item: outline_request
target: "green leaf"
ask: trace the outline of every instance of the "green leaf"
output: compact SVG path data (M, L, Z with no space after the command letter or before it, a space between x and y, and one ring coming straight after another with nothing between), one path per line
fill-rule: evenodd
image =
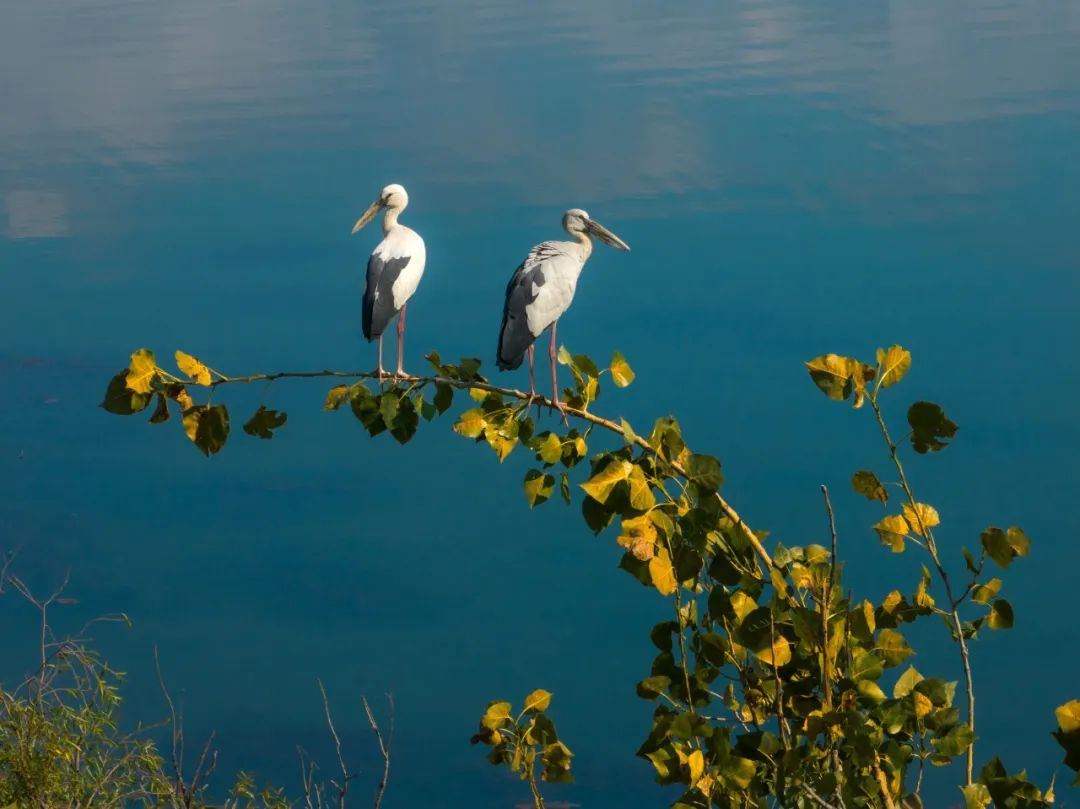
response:
M730 788L745 790L749 787L756 773L756 763L752 760L734 756L729 756L720 766L718 774L722 781Z
M151 393L153 381L157 374L157 368L153 351L143 348L137 350L131 355L130 362L126 375L126 385L133 392L143 394Z
M580 485L593 499L602 504L606 502L615 486L621 482L626 481L632 470L633 466L630 462L620 458L612 458L598 473Z
M1010 603L1004 599L997 599L992 605L986 622L990 629L996 630L1013 628L1014 618L1013 610Z
M537 449L537 455L539 459L548 464L554 464L560 462L562 455L562 443L558 434L551 432L547 432L537 437L542 439Z
M894 553L900 553L904 551L904 540L910 531L910 526L903 516L897 515L890 515L885 517L873 526L883 545L891 547Z
M857 493L861 494L869 500L875 500L880 501L883 505L887 504L888 494L884 486L873 472L866 470L858 470L852 477L852 486Z
M897 681L894 686L893 693L894 698L900 699L911 693L915 686L924 679L914 666L910 666Z
M383 392L378 398L380 414L384 423L389 428L394 422L397 416L401 397L399 392L395 389L391 388Z
M884 661L886 667L896 666L915 653L901 633L891 629L881 629L878 634L878 638L873 649Z
M876 355L880 380L879 384L882 389L887 388L901 380L909 370L911 365L911 353L897 345L893 345L886 351L878 347Z
M524 712L529 713L539 713L547 710L550 705L552 698L552 693L542 689L537 689L530 693L524 700Z
M545 474L539 470L531 469L526 473L524 481L524 493L530 509L548 500L554 491L554 478L549 474Z
M208 457L220 451L226 442L229 434L229 418L227 408L223 403L212 407L200 406L194 406L185 411L183 415L183 423L185 432L191 441Z
M482 726L493 730L498 729L505 725L510 720L511 706L510 702L500 701L490 703L481 721Z
M939 755L952 757L960 755L970 746L974 739L974 734L967 724L959 724L954 727L944 736L931 739L931 744Z
M610 365L610 371L615 385L620 388L624 388L628 386L633 382L635 375L630 366L620 353L616 351Z
M657 549L656 554L648 561L648 571L654 587L663 595L667 596L673 594L678 586L673 565L666 549L661 547Z
M436 391L433 401L436 408L440 414L444 413L452 404L454 392L450 385L443 383L436 383L435 387Z
M243 427L245 433L267 440L273 438L273 431L284 425L287 421L287 414L273 409L268 409L262 404L256 412Z
M151 423L161 423L169 420L171 414L168 405L168 400L162 392L155 393L157 402L154 412L148 421Z
M830 353L816 358L805 363L812 379L822 392L831 399L839 401L847 399L854 390L856 394L854 407L861 407L864 393L864 383L874 378L876 371L857 360Z
M711 455L692 453L686 464L687 478L708 492L716 492L723 483L723 478L720 461Z
M866 679L856 682L856 691L862 696L868 699L876 705L885 701L887 696L878 684L872 680Z
M412 400L407 397L401 397L397 403L396 416L388 426L391 434L399 444L405 444L412 438L418 428L419 416ZM382 407L380 412L384 412Z
M984 809L990 805L992 800L989 792L986 786L981 783L974 783L960 788L964 796L966 809Z
M1021 529L1012 526L1007 532L995 527L991 526L981 534L980 539L986 554L997 564L1003 568L1007 568L1017 556L1027 556L1030 550L1030 541Z
M118 415L131 415L145 409L153 398L150 393L136 393L127 386L127 377L130 369L124 369L113 377L110 381L100 406L108 412Z
M638 696L644 699L651 700L655 699L667 690L671 683L671 678L664 675L653 675L639 682L636 689Z
M943 409L937 404L926 401L918 401L910 407L907 416L908 422L912 429L911 438L912 445L916 452L922 454L943 449L949 444L944 439L953 439L959 427L946 417Z
M863 680L878 680L884 672L884 663L881 658L864 649L858 649L854 652L850 674L850 679L856 682Z
M971 599L974 603L986 605L990 603L998 594L1002 585L1002 579L995 578L986 583L977 586L972 590Z
M353 387L353 393L350 406L355 417L363 424L369 435L373 437L386 430L387 426L384 422L380 413L380 399L372 394L365 385L358 385Z
M565 472L560 472L560 493L567 505L571 505L571 492L568 474Z
M209 386L212 380L210 368L194 357L179 350L175 352L175 360L180 371L190 377L196 384L204 386Z

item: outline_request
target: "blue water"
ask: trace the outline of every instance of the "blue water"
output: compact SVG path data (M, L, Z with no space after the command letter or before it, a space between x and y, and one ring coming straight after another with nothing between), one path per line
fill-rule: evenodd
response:
M205 460L171 423L159 428L97 410L105 382L137 347L189 351L227 373L373 365L373 351L358 335L364 264L378 230L349 237L352 222L388 181L405 183L413 201L403 219L427 239L428 271L410 310L406 366L420 370L424 351L493 358L504 282L532 243L557 236L563 209L582 205L634 247L627 255L598 246L559 338L601 360L621 349L639 375L633 388L607 392L597 407L646 428L657 415L677 413L693 446L723 458L729 498L751 523L790 545L826 538L818 484L832 487L849 579L868 598L916 585L919 559L885 553L868 528L881 511L847 490L853 469L886 467L869 413L829 403L811 385L800 362L828 350L871 358L875 347L899 341L915 353L912 374L887 397L895 421L915 398L934 398L962 427L952 448L909 465L918 493L942 512L941 542L953 564L986 524L1022 524L1034 539L1033 555L1004 576L1018 627L975 643L981 756L996 752L1045 783L1061 758L1049 735L1055 706L1076 694L1075 530L1080 279L1080 1L659 3L193 2L178 4L12 0L0 14L0 546L22 548L15 571L43 591L70 570L78 605L57 616L62 628L104 611L126 610L135 627L95 633L112 660L130 673L129 717L159 717L165 711L152 674L155 644L194 741L216 729L222 754L217 785L239 766L294 788L297 743L331 764L314 678L325 680L361 790L373 789L377 763L358 700L393 692L398 708L389 807L514 806L528 791L489 766L467 740L486 701L546 687L555 693L552 715L576 756L577 784L549 792L586 809L660 805L647 763L632 758L651 711L632 691L652 658L646 628L666 616L665 604L615 568L619 552L556 501L530 513L519 490L526 460L515 454L504 464L435 423L404 448L367 437L350 415L322 413L323 382L228 391L235 435L222 455ZM1 677L31 666L34 616L25 604L0 598ZM262 398L291 417L271 443L251 440L236 428ZM959 676L951 651L931 626L918 668ZM932 783L937 806L957 801L958 770ZM498 379L525 385L524 371Z

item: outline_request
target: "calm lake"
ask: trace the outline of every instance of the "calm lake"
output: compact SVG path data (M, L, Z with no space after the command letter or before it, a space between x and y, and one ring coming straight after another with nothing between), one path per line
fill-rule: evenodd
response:
M379 230L349 236L353 222L387 182L403 182L413 200L403 219L427 240L428 271L409 309L406 368L422 370L424 353L482 356L491 374L505 283L532 243L561 236L561 212L580 205L633 246L628 255L598 245L558 334L563 344L606 362L618 348L638 373L632 388L606 391L596 409L646 431L655 417L675 412L693 446L723 459L728 499L775 543L823 542L828 535L818 485L832 488L849 583L868 599L917 584L920 558L888 554L869 528L882 511L849 490L852 471L887 465L870 413L825 401L801 363L829 351L872 358L875 347L901 343L915 354L911 374L887 399L894 422L919 397L941 402L961 429L948 451L910 462L916 492L941 511L944 555L956 569L986 524L1022 525L1034 540L1032 556L1007 571L1003 593L1016 608L1016 630L981 636L974 646L982 759L995 752L1045 785L1062 758L1050 735L1054 707L1077 695L1076 542L1071 512L1077 488L1080 317L1080 1L1068 0L667 3L566 2L137 2L8 0L0 23L0 548L22 548L14 571L43 592L69 572L75 605L56 615L62 629L102 612L127 611L135 628L104 627L94 635L113 663L130 674L128 718L159 719L166 711L152 671L155 644L193 741L217 730L220 786L240 767L295 790L297 744L331 765L315 677L324 679L364 798L379 766L358 699L393 692L398 710L388 807L512 807L529 799L526 786L491 768L468 742L487 700L549 688L560 734L574 750L577 783L549 795L587 809L658 806L675 797L652 784L652 766L633 757L652 711L633 691L653 656L646 629L667 616L667 603L620 571L613 535L594 538L558 499L531 513L520 490L528 459L517 453L501 464L436 421L404 447L368 436L348 413L323 413L323 380L226 391L235 433L224 453L206 460L172 423L157 428L98 410L106 382L141 345L168 359L180 347L226 373L374 366L374 350L359 335L363 271ZM8 682L34 664L34 611L10 595L0 598L0 678ZM926 628L918 669L960 677L943 628ZM291 416L274 441L256 441L237 429L261 400ZM960 767L933 778L929 805L959 804ZM495 377L524 387L525 370Z

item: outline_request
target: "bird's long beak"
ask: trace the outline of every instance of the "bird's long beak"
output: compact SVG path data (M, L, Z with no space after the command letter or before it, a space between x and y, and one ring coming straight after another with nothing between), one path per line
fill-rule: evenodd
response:
M625 251L630 251L630 246L609 230L595 220L589 219L586 224L587 230L609 246Z
M352 230L353 235L370 223L384 206L382 199L380 198L373 202L356 222Z

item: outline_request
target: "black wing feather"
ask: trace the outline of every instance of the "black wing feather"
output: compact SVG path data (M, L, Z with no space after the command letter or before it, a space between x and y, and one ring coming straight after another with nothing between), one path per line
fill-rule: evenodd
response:
M393 286L401 272L411 260L411 256L393 257L385 260L377 254L372 254L368 263L362 313L362 327L365 338L370 341L381 336L398 311L395 306L392 292Z
M526 307L536 299L537 293L533 293L533 287L543 286L546 280L542 271L542 262L560 253L549 243L545 242L535 246L515 272L506 288L504 308L497 352L497 367L502 370L511 370L520 367L526 351L536 338L529 329L526 314Z

